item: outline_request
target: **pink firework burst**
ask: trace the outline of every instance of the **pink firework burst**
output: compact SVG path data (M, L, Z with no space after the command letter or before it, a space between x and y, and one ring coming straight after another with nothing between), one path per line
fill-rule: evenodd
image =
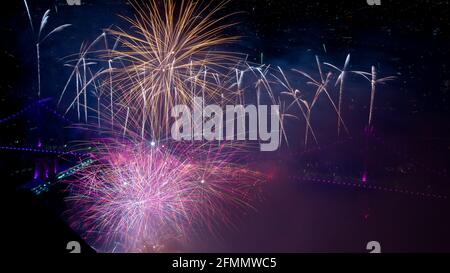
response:
M181 143L121 143L113 141L101 141L96 144L95 163L79 172L73 180L67 181L69 188L70 221L74 229L78 230L95 249L106 252L126 252L159 251L166 242L172 240L186 242L186 238L194 233L199 225L211 231L220 224L231 224L230 213L250 207L249 200L264 178L262 174L247 169L245 165L235 164L236 149L229 149L224 145Z

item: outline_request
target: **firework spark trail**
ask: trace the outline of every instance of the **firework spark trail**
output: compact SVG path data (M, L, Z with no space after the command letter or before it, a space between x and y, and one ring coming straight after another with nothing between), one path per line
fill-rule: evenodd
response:
M274 101L274 97L272 89L270 88L270 84L268 80L267 79L267 75L270 69L270 66L260 65L262 66L256 67L252 66L249 64L247 64L248 67L253 74L255 78L257 78L256 82L254 84L255 90L256 88L257 102L257 106L259 107L261 99L261 89L264 88L271 99Z
M305 129L305 147L307 146L308 140L308 136L309 128L308 124L310 124L311 114L312 110L316 104L320 96L324 93L326 94L327 98L333 107L340 121L347 133L349 133L348 129L340 114L339 110L336 106L327 89L327 87L330 81L331 76L332 76L331 72L327 73L326 76L323 74L320 61L318 56L316 56L316 62L320 77L320 80L316 80L310 75L305 72L295 69L292 70L306 77L309 81L306 83L316 88L314 96L311 102L306 101L294 96L294 100L300 107L299 102L303 104L307 110L306 115L307 121L306 123L307 125ZM314 133L312 134L317 144L317 139Z
M305 145L307 144L307 140L308 132L310 131L317 143L317 139L315 134L310 122L310 111L311 113L310 107L306 100L301 99L301 92L297 89L293 88L291 84L282 69L279 66L278 69L283 79L281 79L275 75L272 76L281 84L286 91L281 92L282 95L287 95L293 98L292 104L297 104L305 120L306 127L305 140ZM305 109L303 109L306 108L306 112Z
M371 86L370 102L369 111L368 126L368 130L370 130L372 122L373 116L374 103L377 83L378 84L384 84L388 81L391 81L397 78L394 76L390 76L382 78L377 78L377 71L375 66L371 66L371 71L370 73L361 71L353 71L353 73L355 73L363 77L370 82Z
M250 207L247 201L264 178L261 174L248 170L243 166L233 163L234 151L229 153L226 146L206 145L193 145L189 143L155 143L147 144L126 142L122 143L115 141L99 141L96 146L95 163L78 173L76 178L68 183L71 194L68 200L74 209L71 216L73 228L82 231L85 238L101 251L112 251L114 245L119 242L122 248L117 251L136 252L143 247L143 242L155 245L164 244L164 237L185 238L192 233L193 226L204 225L212 231L219 224L231 224L228 211Z
M61 25L55 28L42 38L43 33L42 33L44 29L47 24L49 17L50 10L47 10L42 17L38 33L35 38L36 55L37 61L37 69L38 91L38 98L42 97L41 96L41 66L40 49L40 45L48 38L53 34L61 31L72 25L68 24ZM29 6L26 0L24 0L24 3L27 13L31 28L33 33L35 32L32 17L30 11Z
M60 95L58 102L58 106L61 104L62 100L66 93L73 78L75 77L76 80L77 74L77 70L82 63L83 58L86 58L86 54L91 53L91 48L95 46L95 45L107 34L103 33L101 35L96 38L93 42L88 45L84 46L82 44L81 48L80 53L74 55L80 56L74 60L69 60L69 63L71 62L75 62L75 64L65 64L70 67L74 67ZM76 97L72 103L67 109L65 113L67 114L67 113L73 105L75 103L76 99L79 95L77 92ZM91 79L95 79L99 77L100 75L105 74L103 73L105 72L95 75L95 77L91 77ZM91 81L91 80L85 84L89 85ZM73 55L71 55L67 57L71 57Z
M323 63L326 65L340 72L340 73L336 82L336 86L338 84L340 85L339 89L338 110L337 132L338 136L340 136L341 121L342 113L342 104L343 94L344 84L346 77L348 73L347 69L349 65L350 61L350 54L348 54L345 61L344 65L342 69L340 69L333 65L329 63Z

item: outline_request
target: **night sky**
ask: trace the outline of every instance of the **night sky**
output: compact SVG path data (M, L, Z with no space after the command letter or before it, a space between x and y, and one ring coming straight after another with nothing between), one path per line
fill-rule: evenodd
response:
M251 62L260 63L262 54L264 63L288 71L296 67L315 74L315 55L341 68L347 54L351 54L350 69L368 71L373 64L382 76L397 76L396 80L381 87L377 94L374 119L375 136L368 144L364 142L363 132L367 118L370 84L355 76L350 76L344 98L343 116L349 126L352 138L336 138L335 116L329 116L330 109L319 110L312 120L320 134L320 143L307 150L302 145L304 126L300 121L290 120L287 125L290 144L271 154L255 153L253 166L271 173L272 177L255 205L256 210L243 215L236 215L236 228L225 228L216 236L193 238L194 243L182 251L207 252L366 252L366 243L373 240L380 242L384 252L421 252L450 251L450 226L448 198L450 194L450 34L450 1L396 1L382 0L382 6L369 6L365 0L341 1L273 0L231 0L223 14L234 13L226 22L239 23L229 29L227 34L240 36L239 41L227 49L246 54ZM47 111L43 119L56 121L42 124L30 110L11 120L4 119L36 101L35 59L32 33L22 1L8 1L8 8L2 8L1 25L2 38L0 56L3 70L0 82L0 147L22 147L35 145L35 136L44 132L46 146L59 149L69 141L80 137L77 133L67 134L58 129L67 126L62 118ZM64 68L62 58L79 51L82 41L91 41L110 25L127 26L117 15L131 15L133 10L125 1L117 0L98 1L82 0L82 6L67 6L65 1L30 1L29 5L36 25L47 8L53 9L49 25L53 27L66 23L74 25L49 39L42 46L42 81L43 97L55 98L48 104L49 109L59 111L55 101L71 71ZM66 241L79 239L63 220L64 205L56 190L38 198L18 188L31 178L36 156L24 152L0 149L0 162L6 194L14 193L14 199L8 209L14 219L10 232L13 241L11 247L21 249L21 245L32 242L39 244L48 252L64 252ZM359 181L365 158L369 167L369 181L362 186ZM293 83L305 87L300 79L292 78Z

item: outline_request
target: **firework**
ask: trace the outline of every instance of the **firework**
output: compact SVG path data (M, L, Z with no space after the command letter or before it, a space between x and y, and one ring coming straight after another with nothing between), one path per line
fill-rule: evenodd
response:
M40 45L48 38L53 34L61 31L70 26L72 25L68 24L61 25L55 28L46 35L43 38L43 31L47 23L49 18L50 10L47 10L42 17L39 29L37 34L35 38L35 42L37 62L37 68L38 90L38 98L40 98L41 94L41 71L40 65L41 67L40 61L41 63L40 56ZM24 4L27 12L28 17L32 31L35 32L33 22L29 8L29 7L26 0L24 0Z
M340 72L340 73L336 82L336 86L338 84L340 85L339 89L338 110L338 114L337 129L338 137L340 134L341 123L342 111L342 100L344 85L345 80L348 72L347 69L349 65L350 61L350 54L348 54L345 61L344 65L342 69L340 69L333 65L329 63L325 63L325 65L329 66L336 70Z
M275 101L272 89L270 83L267 78L267 75L270 69L270 66L268 66L262 65L258 67L253 67L255 66L248 65L250 71L253 72L254 77L258 80L254 83L255 90L256 88L257 102L257 106L259 106L260 105L262 88L264 88L272 101L273 102Z
M140 252L146 246L151 245L155 247L163 245L165 240L176 238L182 241L195 234L195 226L211 231L220 224L231 224L229 212L250 207L249 202L264 177L259 173L248 170L244 165L234 163L236 151L228 152L226 145L194 145L190 143L133 143L101 140L96 143L95 162L78 173L74 180L68 182L71 197L67 199L74 209L70 217L73 228L82 232L83 236L99 251Z
M340 114L339 110L336 106L327 89L332 73L323 74L320 61L318 56L316 56L316 62L320 77L319 81L315 79L307 73L296 69L292 70L306 77L309 81L306 83L316 88L314 96L311 102L301 99L296 96L293 96L295 103L300 107L302 103L306 109L306 119L307 119L305 131L305 147L307 146L308 140L308 134L310 126L309 127L311 116L311 112L318 100L320 96L324 93L336 112L341 123L347 132L348 134L348 130ZM317 144L317 139L314 133L312 131L312 135Z
M360 71L354 71L354 74L355 73L362 76L366 79L371 83L371 91L370 102L369 111L368 126L368 130L370 130L373 116L374 100L375 100L376 86L378 84L383 84L387 82L395 79L395 76L390 76L382 78L377 79L377 71L374 65L371 68L371 73Z
M111 120L116 119L113 110L113 103L118 103L143 109L129 115L141 115L141 132L148 131L153 139L163 137L169 132L169 109L178 104L191 104L194 96L201 96L207 101L218 101L231 93L222 91L216 80L218 74L222 74L228 64L232 63L237 59L234 54L221 50L220 47L235 41L237 37L226 37L222 35L223 30L231 25L223 22L226 18L218 15L226 2L214 6L210 3L203 5L193 1L184 1L176 4L173 0L163 2L162 7L155 1L151 1L146 5L132 3L136 13L134 18L123 17L131 26L132 32L115 29L110 29L108 33L119 40L117 48L107 51L106 57L110 58L108 66L108 72L110 76L107 83L111 88ZM117 99L113 102L113 89ZM113 63L111 59L121 60Z

